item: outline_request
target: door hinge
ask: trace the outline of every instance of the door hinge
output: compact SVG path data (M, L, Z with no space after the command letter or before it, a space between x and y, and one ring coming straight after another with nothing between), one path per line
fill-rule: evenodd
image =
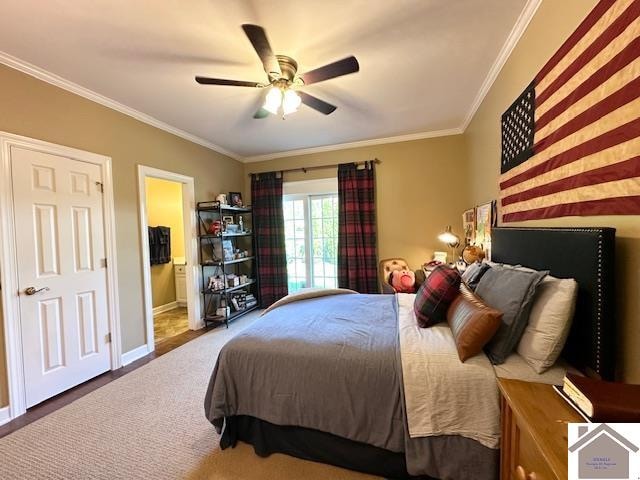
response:
M95 184L98 188L101 193L104 193L104 186L102 182L96 181Z
M101 260L101 267L103 268L107 268L107 260L108 259L104 258L102 259Z
M105 343L111 343L112 339L111 338L111 332L110 332L105 335Z

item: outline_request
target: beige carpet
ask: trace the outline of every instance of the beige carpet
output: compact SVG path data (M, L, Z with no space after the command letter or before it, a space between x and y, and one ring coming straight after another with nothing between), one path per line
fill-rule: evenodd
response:
M295 480L308 479L365 480L373 477L317 463L305 461L278 454L265 458L256 457L251 446L242 444L234 449L220 450L214 428L204 417L203 400L209 376L221 346L256 318L248 316L233 323L229 329L217 329L171 352L0 440L0 479L190 479L226 479Z

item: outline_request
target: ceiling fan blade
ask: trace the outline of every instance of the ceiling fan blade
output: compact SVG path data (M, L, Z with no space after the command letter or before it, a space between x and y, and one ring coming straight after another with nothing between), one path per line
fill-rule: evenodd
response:
M262 85L260 83L247 81L242 81L223 79L212 78L199 76L196 76L195 79L197 83L205 85L220 85L231 86L254 87L259 87Z
M282 73L278 62L272 50L264 29L258 25L246 24L242 24L243 29L261 60L265 71L271 79L271 77L279 78Z
M298 91L297 93L300 95L302 103L326 115L328 115L335 111L337 107L322 100L314 96L304 92Z
M354 56L351 56L300 75L306 85L316 83L341 76L357 72L359 71L359 64L357 60Z

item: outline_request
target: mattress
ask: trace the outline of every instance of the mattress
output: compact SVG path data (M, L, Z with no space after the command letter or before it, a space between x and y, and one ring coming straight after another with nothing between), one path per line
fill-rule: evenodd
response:
M286 304L268 313L228 343L222 350L210 381L205 401L206 416L224 436L224 429L231 424L224 419L251 417L279 426L297 427L325 433L404 455L408 472L413 475L427 475L437 478L464 478L493 479L497 476L498 450L461 435L434 435L411 438L407 424L400 353L397 298L391 295L367 295L352 294L303 300Z

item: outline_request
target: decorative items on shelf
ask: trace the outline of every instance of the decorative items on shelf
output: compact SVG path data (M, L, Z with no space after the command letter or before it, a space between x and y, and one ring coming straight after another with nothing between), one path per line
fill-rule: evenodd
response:
M209 277L207 290L213 292L222 291L226 288L232 288L249 284L254 282L246 274L238 275L231 273L224 276L218 275Z
M230 311L230 307L226 305L226 298L221 298L219 306L216 310L216 315L225 318L229 316L231 312Z
M226 276L227 282L227 288L231 288L240 285L240 279L237 275L233 274L229 274Z
M233 244L231 240L222 240L222 244L223 256L224 260L227 261L234 260L235 258L234 253L234 249Z
M246 299L246 308L248 309L257 306L257 300L253 294L249 293L246 296L245 301Z
M253 294L243 290L233 293L231 297L231 304L236 312L242 311L248 309L255 307L257 304L257 300Z
M208 290L216 291L219 290L223 290L225 286L225 284L224 277L220 275L215 275L217 276L210 276L209 279L208 286Z
M240 249L236 249L234 252L234 259L240 259L249 257L249 253L247 250L241 251Z
M222 217L222 221L226 230L227 225L232 224L234 223L234 219L233 215L223 215Z
M231 298L231 302L236 312L237 311L241 311L245 309L246 307L246 299L247 293L242 291L240 292L234 293Z
M198 221L200 226L200 260L202 273L203 319L206 323L228 324L232 320L256 308L258 303L254 295L258 286L256 262L254 255L255 247L252 232L252 209L241 205L241 197L238 192L232 192L229 197L233 197L233 205L227 205L227 196L223 194L218 196L216 201L200 202L197 206Z
M225 233L231 235L240 233L239 232L239 225L231 223L227 223L226 226Z
M220 220L216 220L208 219L206 221L205 219L206 229L207 234L218 235L222 232L222 224Z
M243 205L242 196L240 192L230 192L229 194L229 198L231 206L238 207L243 207Z

